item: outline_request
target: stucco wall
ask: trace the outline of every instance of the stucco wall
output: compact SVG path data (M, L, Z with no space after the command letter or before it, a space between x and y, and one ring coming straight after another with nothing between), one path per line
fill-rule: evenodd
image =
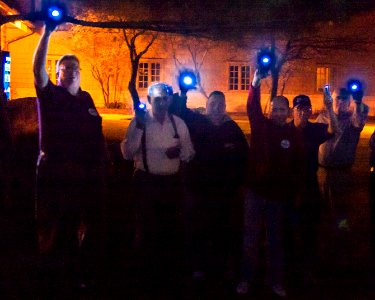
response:
M228 91L228 68L230 63L244 63L254 66L254 50L245 51L224 43L219 43L210 50L205 59L201 69L202 84L207 94L215 90L221 90L226 94L227 104L227 110L232 112L245 111L245 105L248 91ZM345 85L347 79L353 77L361 79L366 83L365 88L366 96L363 100L370 105L370 114L375 116L375 89L371 86L375 80L374 73L375 61L372 52L364 54L357 54L349 53L345 55L339 55L330 59L330 65L333 69L333 88ZM13 99L36 96L33 83L32 64L33 54L40 37L37 32L30 36L9 44L12 61L11 68L11 91ZM316 77L316 68L319 62L311 61L298 62L299 68L287 82L284 93L291 101L294 96L301 93L309 95L312 99L314 111L322 108L322 95L316 91L315 83ZM162 65L161 80L172 84L177 92L177 68L172 56L171 48L158 41L143 58L148 59L158 59ZM99 83L92 76L89 64L82 55L78 55L81 61L81 85L83 89L89 91L98 107L104 107L104 101ZM64 32L57 32L52 34L48 55L59 56L68 53L72 53ZM188 107L205 107L206 98L202 94L196 91L190 91L189 96ZM185 67L192 67L191 58L181 49L178 54ZM267 85L263 83L262 92L262 99L264 103L269 99ZM119 98L120 101L131 101L128 91L124 90ZM146 90L138 90L142 100L146 102ZM130 72L128 59L124 56L124 67L129 69L128 76ZM254 71L253 66L250 73Z

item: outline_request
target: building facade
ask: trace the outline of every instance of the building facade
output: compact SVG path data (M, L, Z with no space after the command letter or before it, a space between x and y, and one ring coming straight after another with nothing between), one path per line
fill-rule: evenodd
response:
M137 88L141 97L145 100L148 85L156 81L164 81L170 83L177 90L177 76L179 68L199 68L201 83L204 91L207 95L214 90L220 90L225 93L227 100L227 110L233 112L244 112L247 94L254 70L255 60L255 54L254 45L240 48L232 44L221 42L212 42L204 41L197 44L194 40L188 48L182 43L171 44L171 38L157 39L149 50L141 59L137 77ZM283 94L291 100L296 94L308 94L312 99L314 110L319 110L323 107L322 92L323 84L329 83L334 89L345 85L346 81L350 78L358 78L365 83L365 96L364 100L370 107L370 114L375 116L375 90L372 86L375 81L375 52L370 51L361 54L349 52L325 59L302 61L296 61L292 66L286 66L292 71L283 77L288 79L279 83L279 91L283 90ZM11 60L10 83L10 100L28 97L35 97L32 69L33 54L40 37L40 27L36 27L29 22L17 21L12 23L6 23L1 26L1 49L10 53ZM56 80L55 70L56 62L61 55L74 52L66 31L58 31L52 35L47 60L48 72L52 81ZM76 53L81 61L81 74L82 88L90 92L99 108L104 106L104 99L101 86L98 81L94 78L89 58L81 53ZM189 107L204 107L206 98L202 92L192 90L189 94ZM127 104L131 103L130 95L127 89L127 84L122 84L116 101ZM130 77L130 64L128 55L124 55L122 66L125 70L123 79L126 83ZM16 14L20 12L0 1L1 14L5 15ZM269 98L270 81L262 87L262 100L265 107ZM107 61L107 67L111 68L111 61ZM186 41L193 40L186 37Z

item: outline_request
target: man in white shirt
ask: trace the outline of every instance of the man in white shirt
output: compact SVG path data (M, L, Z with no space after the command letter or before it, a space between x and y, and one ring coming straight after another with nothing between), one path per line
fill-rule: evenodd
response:
M156 279L164 280L166 276L174 276L174 271L171 267L177 268L178 264L182 259L178 253L182 242L182 229L180 217L182 197L182 192L180 176L180 171L182 164L191 160L195 153L190 137L188 129L183 120L173 115L168 114L168 108L172 100L173 91L171 87L163 83L156 83L148 88L148 101L151 105L151 111L144 111L137 109L135 118L131 121L124 140L121 144L121 150L124 158L128 160L134 160L135 171L133 178L133 183L137 220L137 231L139 235L139 256L141 264L140 269L143 275L149 275L145 282L156 283Z
M172 96L168 90L172 88L162 83L158 83L150 86L148 94L148 100L152 108L151 112L144 112L136 109L136 116L131 122L128 129L125 140L121 143L121 148L124 158L135 162L135 169L147 172L154 175L172 175L178 173L181 162L186 162L191 160L195 154L190 138L189 132L184 121L177 117L168 114L168 108L172 100ZM142 141L142 136L145 136L146 144L146 163L143 158Z

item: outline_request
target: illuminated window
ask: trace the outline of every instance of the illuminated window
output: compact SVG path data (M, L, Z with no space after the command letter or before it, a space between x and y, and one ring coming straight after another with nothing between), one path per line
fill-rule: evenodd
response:
M58 58L48 58L46 67L48 75L51 81L56 84L57 78L56 67L58 60Z
M241 90L249 90L250 78L250 66L241 66Z
M142 62L139 64L138 73L138 88L147 88L151 82L159 82L161 78L160 74L161 72L161 67L160 63L152 62Z
M327 67L317 67L316 74L316 90L320 92L322 92L325 84L331 84L332 79L331 76L331 68Z
M139 71L138 80L138 87L141 88L147 88L148 86L149 81L148 77L148 73L149 65L148 63L140 63L139 66L138 73Z
M160 64L158 63L151 63L151 82L161 81L160 80Z
M249 89L250 81L250 66L246 65L229 65L229 90L247 90Z

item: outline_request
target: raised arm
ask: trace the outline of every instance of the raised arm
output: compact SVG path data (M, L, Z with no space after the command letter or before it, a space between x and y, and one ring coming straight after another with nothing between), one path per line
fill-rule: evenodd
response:
M352 96L355 103L355 110L352 118L352 122L353 126L361 130L362 130L367 120L368 115L369 111L369 107L365 104L362 102L363 98L363 91L354 92Z
M120 146L122 154L124 159L129 160L133 160L136 154L140 152L141 150L141 141L144 129L139 129L141 128L137 127L137 123L136 119L133 119L130 123L124 139L121 143Z
M48 74L46 70L46 60L50 36L54 29L45 25L43 34L42 34L38 45L34 54L33 65L34 81L36 87L41 89L47 86L49 79Z
M261 120L265 119L265 118L262 111L260 101L260 84L262 77L256 69L252 83L250 87L247 102L247 112L250 122L256 121L257 120Z
M338 122L336 114L334 113L333 106L333 100L331 94L328 92L327 94L325 91L324 96L324 105L328 115L328 132L331 134L339 134L341 130L340 129L338 125Z

